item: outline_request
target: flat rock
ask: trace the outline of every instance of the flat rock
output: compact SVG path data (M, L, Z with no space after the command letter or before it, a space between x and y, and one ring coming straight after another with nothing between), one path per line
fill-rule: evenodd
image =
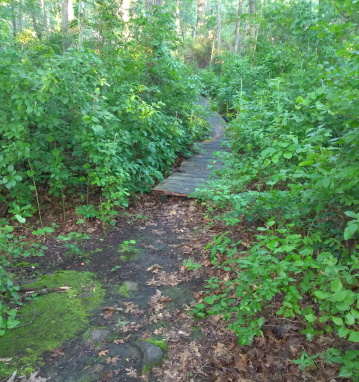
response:
M128 289L126 290L130 292L134 292L138 291L138 284L135 282L131 281L127 281L122 284Z
M90 339L96 342L104 341L107 336L111 333L110 330L104 329L92 329L91 331L90 329L89 335Z
M133 345L141 350L143 357L142 368L151 368L155 366L160 366L162 363L164 355L164 351L159 347L151 343L147 342L138 341L133 344Z

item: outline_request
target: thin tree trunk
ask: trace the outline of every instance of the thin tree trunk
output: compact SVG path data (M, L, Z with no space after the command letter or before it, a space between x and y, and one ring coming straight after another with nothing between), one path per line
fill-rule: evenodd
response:
M247 18L245 21L245 23L242 38L241 45L240 43L239 49L239 53L242 53L246 44L248 28L249 28L249 23Z
M162 0L145 0L146 4L146 6L149 12L152 13L153 7L154 6L161 6L162 4Z
M180 0L177 0L176 5L176 16L175 20L177 35L179 36L181 35L181 31L180 14Z
M42 13L43 19L44 28L47 33L49 33L49 27L48 23L47 12L46 7L45 0L40 0L40 5Z
M221 55L221 0L218 0L218 13L217 30L217 45L218 55Z
M63 34L67 34L68 30L69 12L68 14L69 6L69 0L62 0L62 12L61 25L61 29Z
M205 6L206 0L198 0L197 5L197 13L196 30L196 34L197 36L199 32L204 23L205 10Z
M235 53L238 53L239 43L240 32L241 20L242 10L243 0L239 0L238 4L237 17L235 33L234 50Z
M32 20L33 22L33 26L36 34L38 38L39 39L41 40L42 35L38 23L37 16L35 10L32 10L31 13Z
M82 51L83 40L83 36L82 13L83 11L82 0L78 0L78 29L79 33L78 38L78 51Z
M249 12L251 16L250 30L251 48L253 51L255 48L255 43L256 29L256 25L254 21L254 17L256 10L256 0L249 0Z
M12 24L13 32L14 37L16 37L17 33L16 20L16 16L14 0L12 0L10 1L11 13L11 20Z
M257 24L255 36L255 43L254 50L256 50L257 44L259 33L260 28L261 24L261 20L263 15L263 11L264 5L265 0L261 0L261 7L259 11L259 20Z

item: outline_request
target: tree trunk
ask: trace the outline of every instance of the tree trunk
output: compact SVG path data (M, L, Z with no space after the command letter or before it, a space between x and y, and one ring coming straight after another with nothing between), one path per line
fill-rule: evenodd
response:
M237 17L235 32L234 51L236 53L238 53L239 43L240 32L241 20L242 10L243 0L239 0L238 4Z
M249 0L249 12L251 16L250 29L250 36L251 42L250 40L251 49L254 50L255 48L255 43L256 29L256 25L254 20L254 16L256 11L256 0Z
M43 19L43 23L45 31L48 33L49 33L49 27L48 23L47 12L46 7L45 0L40 0L40 6L42 14Z
M177 35L180 36L181 34L181 30L180 13L180 0L177 0L176 5L176 15L175 20Z
M198 0L197 5L197 13L196 30L196 34L198 34L200 30L204 23L205 10L205 6L206 0Z
M15 38L17 34L16 21L16 16L14 0L12 0L10 1L11 13L11 19L13 31L13 35Z
M161 6L162 4L162 0L145 0L147 10L151 13L152 13L153 7L154 6Z
M68 13L69 7L69 0L62 0L62 12L61 25L61 29L63 34L67 34L68 30L69 12Z
M218 13L217 30L217 47L218 55L221 55L221 0L218 0Z
M248 29L249 25L248 19L246 19L245 22L244 29L242 37L242 39L241 43L239 47L239 53L242 53L246 44L247 36Z
M256 29L255 36L255 40L254 45L255 43L254 50L255 50L257 45L258 37L261 24L261 20L263 15L263 11L264 5L265 0L261 0L261 7L259 11L259 18Z
M23 29L23 5L22 0L21 0L17 3L19 4L18 9L18 30L20 33Z

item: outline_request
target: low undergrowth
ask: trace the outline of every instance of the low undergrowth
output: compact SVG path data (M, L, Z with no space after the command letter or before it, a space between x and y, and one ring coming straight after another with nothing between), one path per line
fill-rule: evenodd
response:
M285 71L270 60L270 56L278 47L272 47L270 54L262 51L261 66L251 66L247 59L229 55L224 57L222 67L204 73L204 82L207 90L217 101L221 109L232 111L234 117L228 127L233 152L226 157L226 165L216 186L202 191L199 195L212 213L229 227L229 233L214 238L208 247L212 264L222 272L220 276L207 280L208 295L194 308L197 316L220 315L237 335L240 344L249 345L255 337L263 335L263 327L270 320L264 313L270 306L275 308L275 316L279 319L295 319L301 323L302 332L310 342L324 335L329 343L321 353L313 354L304 353L296 362L303 368L316 366L314 360L319 357L330 363L340 364L339 377L356 379L359 375L359 325L358 273L359 189L359 166L358 85L359 63L357 51L358 41L352 25L336 24L334 15L329 24L323 21L300 38L308 38L308 45L296 53L304 59L299 62L293 61ZM254 240L249 244L233 239L236 228L243 222L251 223ZM320 57L310 44L314 35L318 39L326 30L331 38L327 50L323 49ZM345 35L347 40L343 48L338 40ZM335 23L338 29L333 34L329 32ZM287 41L288 52L291 42Z

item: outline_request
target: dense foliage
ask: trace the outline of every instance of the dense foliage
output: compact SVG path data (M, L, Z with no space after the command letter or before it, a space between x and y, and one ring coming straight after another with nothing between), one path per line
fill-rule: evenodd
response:
M357 117L359 113L359 68L358 9L354 2L323 1L317 9L310 1L293 2L270 4L265 9L266 24L259 40L256 55L249 58L228 54L224 56L222 65L203 71L203 78L208 94L216 99L221 109L230 111L233 118L229 126L233 153L228 155L220 183L216 183L215 191L203 191L202 195L211 209L222 211L217 217L229 226L243 226L243 221L254 222L259 226L255 242L245 246L230 233L214 239L210 246L212 263L230 275L223 280L215 278L208 280L208 286L212 291L196 309L197 315L220 314L229 321L229 327L237 333L240 343L246 345L262 332L266 310L271 304L278 307L276 313L278 317L299 319L303 324L303 332L309 340L324 333L347 340L346 345L329 349L325 355L316 355L341 364L340 377L359 377L359 352L349 344L359 342L358 255L359 205L359 126ZM314 365L305 355L299 362L304 366ZM279 42L269 46L268 39Z
M83 201L77 208L78 217L100 219L111 223L118 207L128 206L128 195L149 190L171 167L178 156L188 154L192 143L207 134L206 126L195 116L198 80L173 53L178 43L171 9L146 13L140 7L134 16L126 22L113 14L118 11L116 2L91 4L91 10L82 22L87 34L82 37L75 24L68 33L59 33L56 29L39 37L32 29L25 29L12 36L4 23L1 35L0 82L2 93L0 100L0 205L4 217L1 221L0 236L0 293L19 303L18 296L10 274L5 270L11 262L29 253L13 233L15 225L26 226L26 220L36 213L40 221L40 230L35 231L35 235L53 232L53 227L43 227L42 210L45 200L61 204L64 219L75 195ZM12 318L16 313L0 303L0 334L17 323Z

